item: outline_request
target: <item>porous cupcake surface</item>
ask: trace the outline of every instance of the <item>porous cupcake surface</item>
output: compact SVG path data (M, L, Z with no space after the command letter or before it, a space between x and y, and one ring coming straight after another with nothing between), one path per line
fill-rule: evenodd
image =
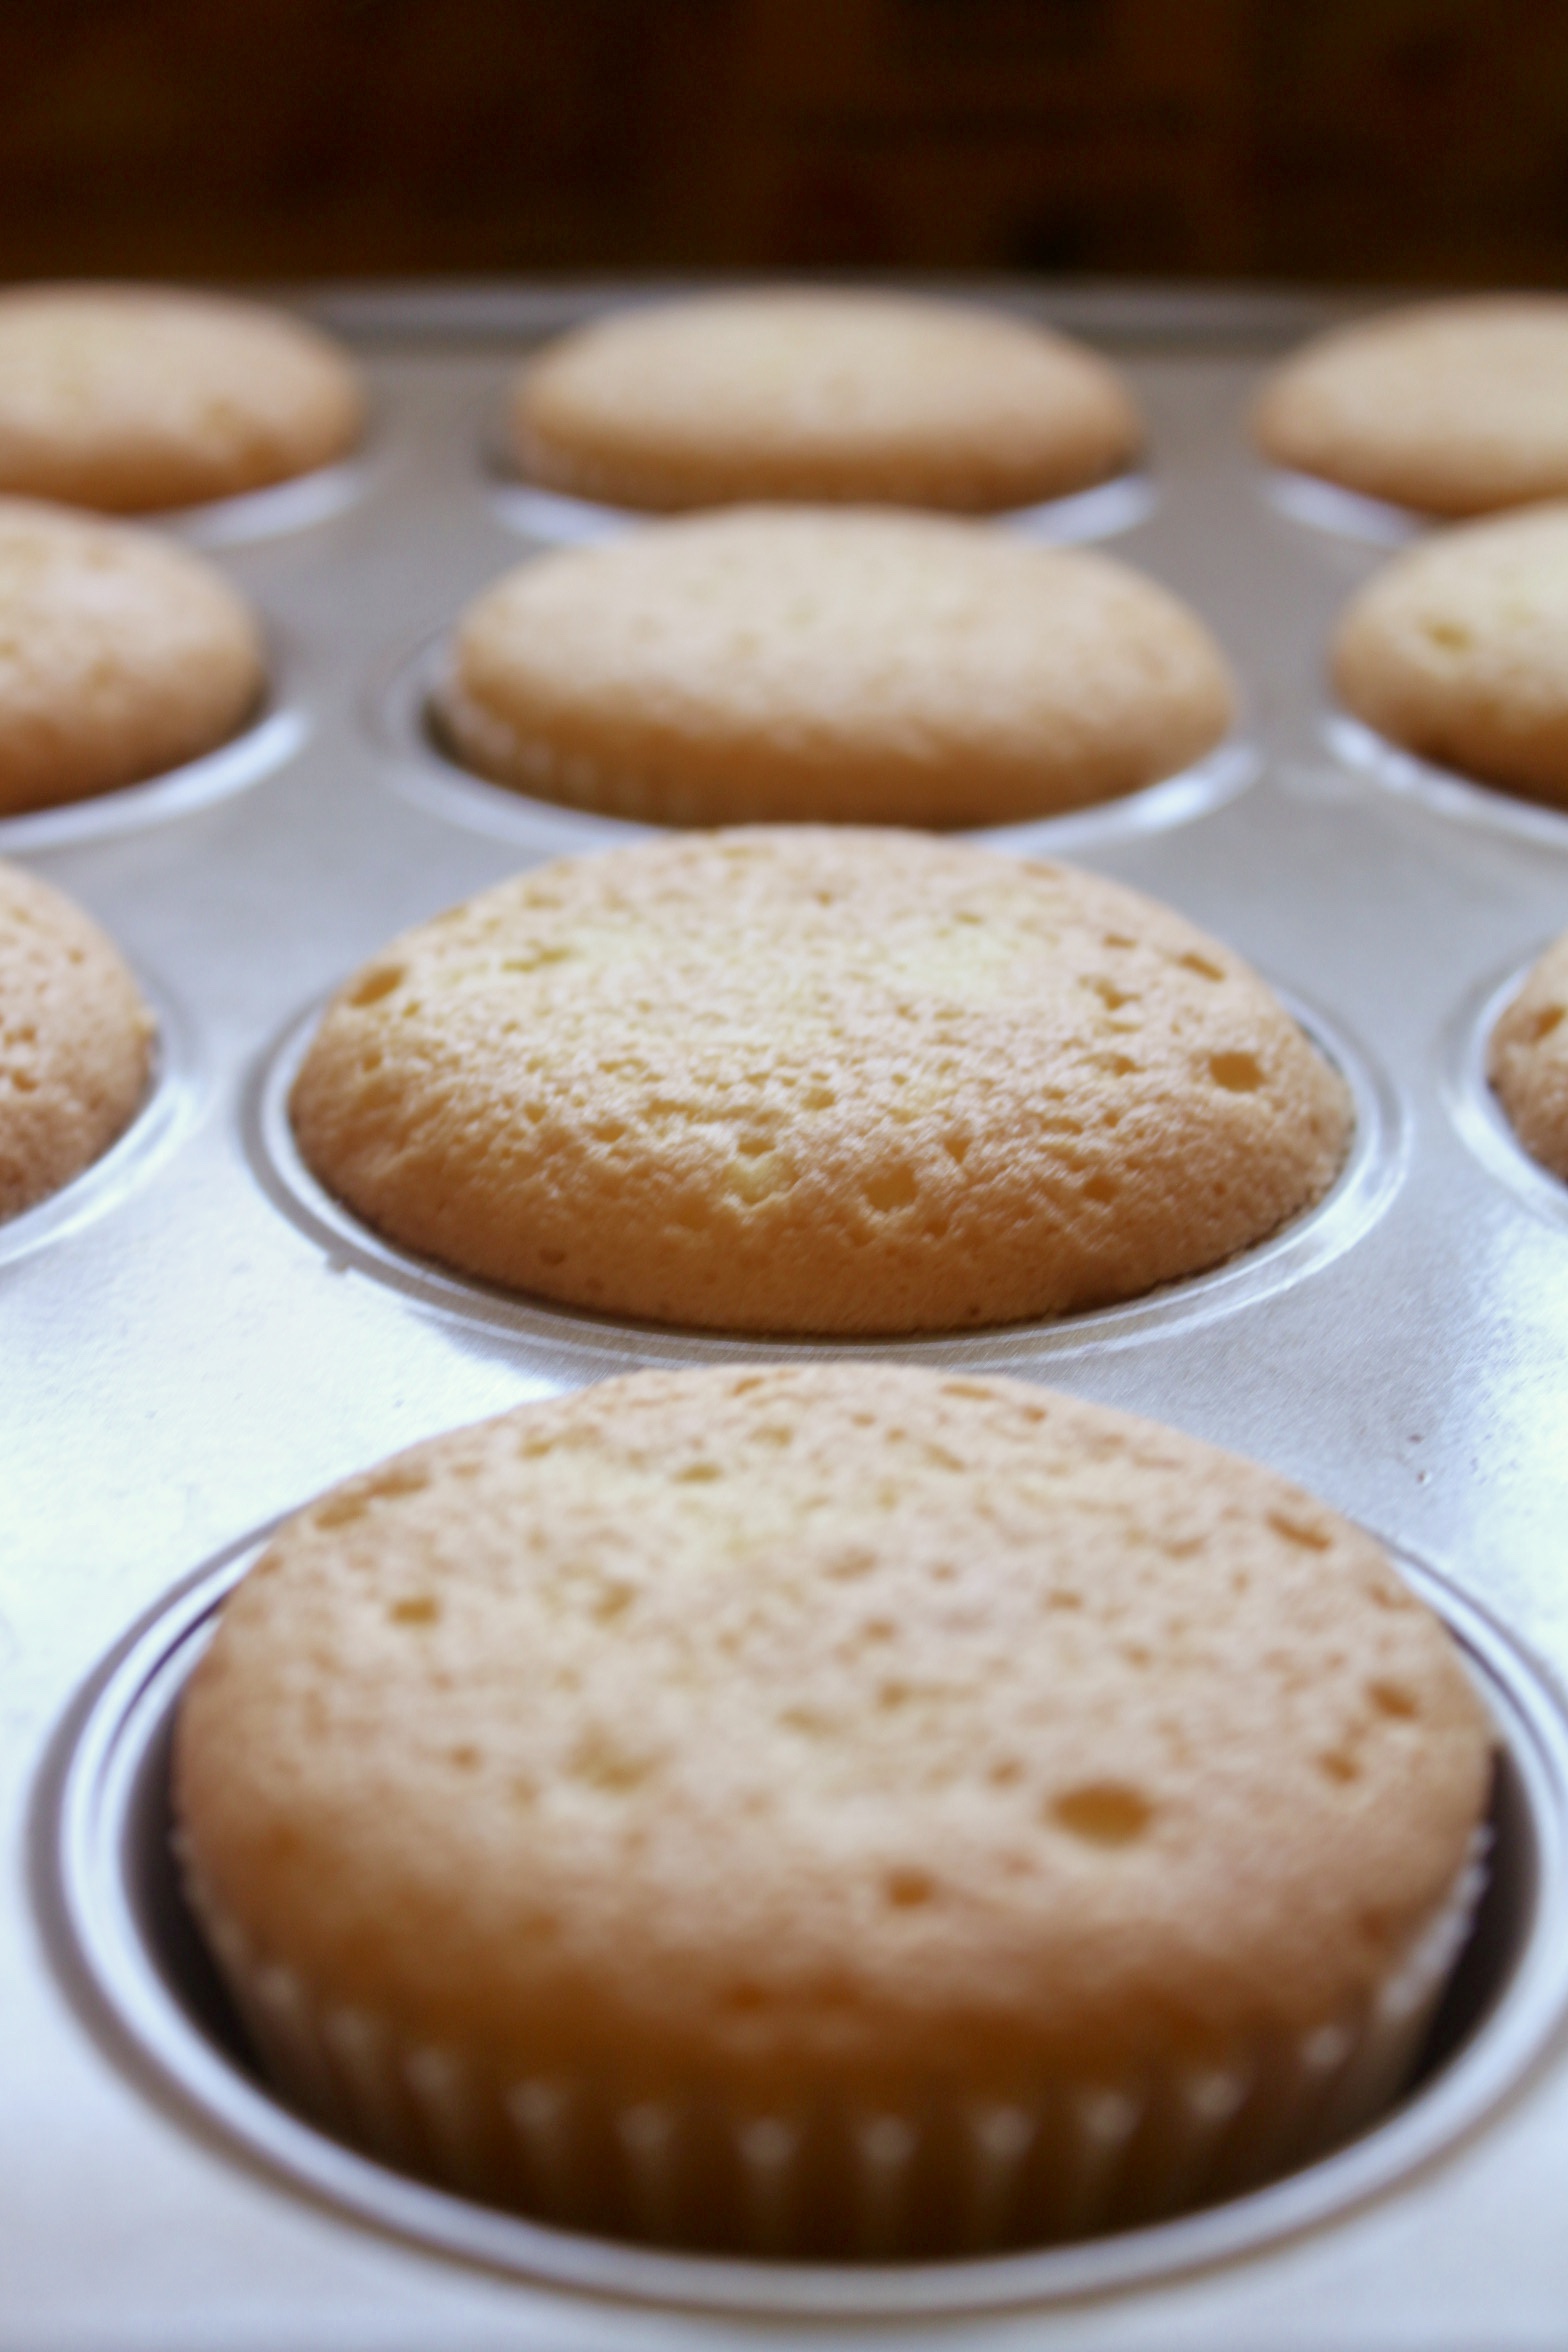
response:
M1339 2019L1384 1983L1452 1891L1486 1796L1490 1732L1449 1640L1369 1539L1281 1477L1163 1428L1018 1383L861 1366L628 1377L434 1441L340 1488L291 1523L233 1597L181 1706L175 1793L197 1903L242 1933L260 1970L282 1964L319 2000L388 2021L407 2046L449 2050L497 2084L583 2072L627 2095L703 2087L741 2102L990 2090L1016 2098L1059 2068L1080 2085Z
M0 489L117 512L144 513L266 487L323 465L352 449L363 431L364 404L354 371L335 345L304 322L257 304L167 288L63 283L0 292Z
M393 1241L523 1291L620 1314L742 1331L896 1332L1000 1322L1128 1297L1246 1248L1319 1196L1341 1164L1351 1123L1348 1090L1260 981L1229 951L1153 900L1083 872L898 833L788 827L699 836L535 868L395 941L346 985L321 1022L292 1091L293 1127L307 1163L357 1213Z
M880 501L975 511L1017 506L1086 487L1127 466L1144 440L1141 419L1118 375L1091 351L1020 318L951 303L871 293L773 290L646 307L600 319L559 339L522 369L509 412L513 450L523 471L542 483L615 504L667 510L752 499Z
M217 747L242 725L264 690L264 662L259 633L246 607L212 565L149 532L97 521L40 501L0 498L0 815L70 802L152 777Z
M0 863L0 1220L8 1219L50 1195L102 1155L130 1123L147 1087L153 1039L153 1019L119 953L95 923L62 894L20 869Z
M1488 1048L1489 1080L1524 1150L1554 1174L1568 1182L1568 939L1566 935L1546 950L1496 1023Z
M1568 502L1552 502L1516 515L1460 527L1407 550L1379 571L1351 601L1335 633L1332 660L1334 682L1345 705L1372 728L1425 758L1528 796L1568 803Z
M461 758L485 775L552 798L671 823L799 820L973 826L1027 818L1117 797L1183 768L1211 749L1231 724L1234 700L1225 661L1199 620L1158 585L1105 556L1041 548L948 519L874 512L748 510L657 525L613 546L560 552L518 567L471 606L456 631L439 716Z
M1462 517L1568 493L1568 300L1559 295L1477 297L1413 306L1329 332L1289 359L1270 381L1254 411L1253 430L1262 451L1278 463L1326 478L1350 489L1438 515Z

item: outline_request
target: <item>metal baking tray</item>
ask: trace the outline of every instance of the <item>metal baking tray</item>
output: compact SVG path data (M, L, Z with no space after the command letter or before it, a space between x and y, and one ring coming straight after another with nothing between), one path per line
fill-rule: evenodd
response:
M625 518L530 496L496 453L504 381L529 344L636 288L319 291L304 306L359 350L376 404L365 454L306 482L172 519L260 608L272 650L272 698L250 733L207 762L100 801L0 823L0 852L47 873L100 917L139 968L161 1022L157 1081L131 1134L78 1184L0 1231L0 1758L8 1877L0 1915L0 2346L7 2352L400 2352L403 2347L798 2347L920 2339L943 2347L1464 2352L1568 2344L1568 2235L1559 2218L1568 2072L1568 1191L1522 1158L1487 1096L1481 1055L1502 992L1568 917L1568 817L1500 798L1389 751L1330 707L1321 657L1339 605L1416 524L1259 467L1240 422L1263 366L1344 308L1299 297L997 286L989 294L1086 336L1121 360L1152 422L1151 458L1136 481L999 525L1104 542L1187 596L1225 642L1245 689L1241 736L1200 770L1125 803L992 837L1106 870L1169 901L1253 959L1352 1081L1357 1151L1330 1200L1285 1236L1207 1278L1075 1320L846 1352L1002 1368L1163 1418L1291 1473L1388 1540L1465 1644L1503 1735L1487 1908L1417 2085L1380 2126L1308 2171L1185 2220L1042 2253L904 2270L723 2263L600 2243L476 2207L385 2171L290 2117L255 2080L181 1909L167 1861L165 1756L169 1714L216 1602L273 1520L333 1480L435 1430L635 1365L847 1351L680 1335L501 1297L381 1245L319 1191L292 1153L281 1103L322 995L393 931L535 859L633 837L633 826L531 803L454 770L424 727L423 696L446 629L470 595L549 538L605 536Z

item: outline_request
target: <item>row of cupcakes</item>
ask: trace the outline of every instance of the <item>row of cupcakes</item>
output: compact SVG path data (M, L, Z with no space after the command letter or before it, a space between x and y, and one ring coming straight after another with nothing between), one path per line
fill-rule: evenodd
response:
M1124 382L1097 354L1010 311L894 294L783 288L624 308L561 336L523 366L506 409L510 457L525 479L651 513L755 501L889 503L985 514L1069 494L1116 475L1142 453L1147 429ZM130 514L176 509L284 482L349 454L366 431L366 395L345 352L301 322L254 304L156 287L41 285L0 292L0 490ZM1353 324L1316 339L1271 377L1251 420L1257 446L1273 462L1429 516L1462 517L1568 494L1568 302L1515 294L1431 303Z
M1004 540L960 521L896 511L761 506L659 523L620 543L535 556L478 598L452 632L430 714L441 740L476 773L547 800L665 823L806 820L972 827L1024 821L1114 800L1186 769L1216 747L1233 723L1237 694L1223 655L1201 622L1169 592L1113 558ZM209 562L156 536L27 499L0 499L0 814L20 814L99 795L159 775L226 742L266 695L266 654L256 618ZM1436 537L1400 554L1354 596L1335 634L1331 668L1341 704L1384 739L1470 778L1551 804L1568 801L1568 509L1547 505Z

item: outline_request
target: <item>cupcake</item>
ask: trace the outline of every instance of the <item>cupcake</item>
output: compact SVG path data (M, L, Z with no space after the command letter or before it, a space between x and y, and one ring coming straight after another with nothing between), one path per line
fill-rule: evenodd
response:
M962 304L863 291L770 288L613 312L558 339L526 364L514 386L508 419L513 455L523 474L548 487L632 508L666 511L756 500L877 502L984 513L1085 489L1128 466L1143 444L1142 420L1117 374L1089 350L1020 317Z
M125 285L32 285L0 292L0 492L18 492L112 512L146 513L268 487L342 457L358 443L364 427L364 400L350 362L332 342L297 319L254 303L172 289Z
M1565 935L1545 951L1498 1020L1489 1043L1487 1066L1490 1084L1523 1149L1551 1173L1568 1183L1568 939Z
M496 583L462 616L436 700L435 722L459 758L482 775L548 799L671 825L791 820L977 827L1039 818L1126 795L1186 767L1216 747L1234 719L1234 691L1223 657L1198 618L1156 583L1100 554L1047 549L950 519L863 511L749 509L653 526L620 543L535 558Z
M265 689L264 653L251 612L211 564L145 530L98 521L40 501L0 498L0 816L86 799L149 778L219 747L251 717Z
M1350 324L1318 337L1276 371L1253 412L1253 432L1261 452L1277 464L1325 479L1344 488L1439 516L1458 518L1568 494L1568 299L1560 295L1487 295L1416 305Z
M1352 600L1335 632L1332 675L1341 700L1356 717L1400 747L1488 784L1541 801L1568 806L1568 500L1439 534L1402 553L1376 573Z
M861 1365L629 1376L438 1439L342 1486L288 1524L234 1595L181 1703L174 1772L179 1847L190 1899L271 2081L303 2113L390 2163L576 2229L784 2257L926 2259L1115 2229L1255 2185L1365 2126L1405 2082L1471 1914L1492 1739L1450 1638L1367 1537L1279 1476L1156 1425L1021 1384Z
M1321 1197L1343 1162L1352 1120L1348 1088L1241 959L1168 909L1100 876L910 834L799 827L687 836L532 869L392 942L345 985L321 1021L291 1092L293 1130L306 1164L332 1193L388 1240L483 1280L602 1313L729 1331L865 1334L941 1331L1065 1313L1139 1295L1251 1247Z
M148 1087L154 1034L153 1019L128 969L109 939L72 901L29 873L0 863L0 1222L47 1198L100 1157L129 1125Z

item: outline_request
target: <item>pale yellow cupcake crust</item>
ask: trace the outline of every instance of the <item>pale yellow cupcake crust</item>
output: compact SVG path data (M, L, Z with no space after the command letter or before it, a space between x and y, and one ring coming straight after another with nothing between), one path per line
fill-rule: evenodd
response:
M1128 1298L1245 1250L1320 1197L1342 1163L1351 1123L1349 1091L1260 981L1228 950L1157 902L1087 873L903 833L784 827L689 837L535 868L393 942L346 985L323 1019L293 1089L292 1120L304 1159L331 1190L392 1241L517 1290L614 1314L747 1332L910 1332L1009 1322Z
M1119 375L1091 351L1020 317L955 303L886 294L816 289L735 293L623 311L592 322L547 346L516 379L509 419L514 456L526 476L559 490L635 508L672 510L760 499L890 503L977 512L1020 506L1088 487L1126 468L1143 446L1143 423Z
M1332 655L1333 681L1345 706L1376 731L1428 760L1529 797L1568 805L1568 502L1561 501L1442 533L1394 557L1351 601L1336 631Z
M1553 1174L1568 1183L1568 939L1565 935L1544 952L1498 1020L1488 1047L1489 1080L1524 1150Z
M354 369L336 345L301 320L254 303L173 289L130 285L45 284L0 291L0 489L116 512L145 513L258 490L346 456L364 431L364 402Z
M1253 432L1261 451L1278 464L1325 478L1343 487L1436 515L1461 518L1568 493L1568 296L1506 295L1462 298L1413 306L1345 326L1315 339L1279 368L1254 409Z
M153 533L93 519L43 502L0 497L0 816L79 800L152 777L214 749L237 731L257 707L265 685L264 653L257 627L245 605L211 564Z
M424 2065L498 2090L584 2080L629 2103L690 2096L725 2114L919 2113L924 2103L1128 2084L1338 2026L1371 2004L1450 1905L1487 1798L1492 1733L1451 1641L1371 1539L1280 1476L1166 1428L1025 1384L864 1365L628 1376L440 1438L342 1486L288 1524L232 1598L180 1708L174 1787L190 1887L255 1986L280 1972Z
M147 1089L154 1038L153 1018L121 956L103 932L70 900L29 873L0 863L0 1220L8 1219L51 1195L101 1156L129 1125Z
M981 826L1044 816L1127 794L1186 767L1215 747L1233 721L1234 693L1223 657L1203 624L1174 596L1130 568L1100 554L1046 549L951 519L867 511L747 509L653 526L616 545L554 553L519 567L486 592L461 619L437 702L437 721L467 765L526 792L630 817L680 824L793 821Z

